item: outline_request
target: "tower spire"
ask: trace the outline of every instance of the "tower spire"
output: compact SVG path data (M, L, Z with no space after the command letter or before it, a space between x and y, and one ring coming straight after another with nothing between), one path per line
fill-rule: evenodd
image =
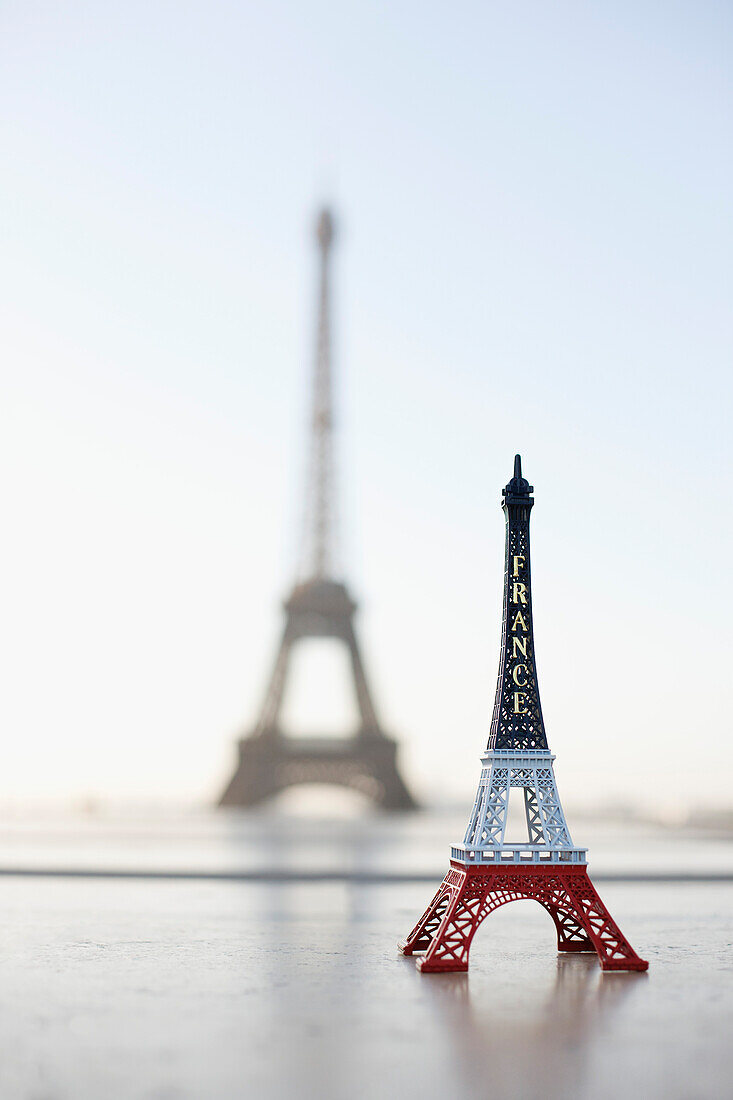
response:
M319 252L319 274L318 307L310 432L310 455L306 496L305 528L300 572L304 579L322 579L330 577L334 567L335 507L334 476L332 374L330 308L330 255L334 237L334 221L331 211L324 207L319 214L316 225L316 236Z
M514 475L503 490L503 509L506 519L505 561L502 630L500 664L488 749L493 750L547 750L548 746L544 726L538 688L533 631L529 528L533 488L522 475L520 454L514 458Z

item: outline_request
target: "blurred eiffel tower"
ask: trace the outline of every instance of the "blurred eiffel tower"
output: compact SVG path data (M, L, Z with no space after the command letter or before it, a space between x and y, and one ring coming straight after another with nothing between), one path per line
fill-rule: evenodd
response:
M322 209L316 225L320 260L319 301L308 480L303 555L299 578L284 605L286 614L284 630L259 718L253 732L239 741L237 767L219 802L223 806L252 806L293 785L312 782L337 784L361 791L386 809L410 809L416 806L396 767L397 744L381 728L369 689L354 629L355 604L343 582L334 579L334 474L329 305L329 260L335 230L330 210ZM348 650L359 716L358 729L338 737L289 738L279 723L293 648L299 640L316 637L337 638Z

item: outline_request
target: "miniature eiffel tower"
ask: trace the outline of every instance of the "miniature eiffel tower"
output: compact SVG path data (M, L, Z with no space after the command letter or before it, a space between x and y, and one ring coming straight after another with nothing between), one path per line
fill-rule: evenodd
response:
M562 809L545 732L538 690L533 633L529 530L533 487L522 477L520 456L515 457L514 476L503 491L506 520L506 540L502 639L499 672L490 736L474 805L463 843L451 848L451 867L429 906L400 948L405 955L422 954L416 965L424 972L467 971L471 941L483 919L497 907L516 899L535 899L548 911L556 927L559 952L596 951L603 970L646 970L649 964L637 955L613 920L590 881L586 864L586 849L574 846ZM528 842L513 844L505 841L510 788L522 789L528 836Z
M331 213L323 209L318 220L317 235L320 257L319 303L312 420L310 468L307 489L304 552L300 575L285 604L286 618L282 639L255 731L239 741L239 758L235 772L220 800L222 806L252 806L293 785L312 782L336 784L359 790L386 809L410 809L416 806L397 769L397 743L384 733L378 720L362 662L353 623L356 605L343 583L333 577L334 505L334 481L329 304L329 258L334 232ZM282 729L280 718L293 648L302 638L329 637L339 639L348 651L359 716L358 729L341 737L292 738Z

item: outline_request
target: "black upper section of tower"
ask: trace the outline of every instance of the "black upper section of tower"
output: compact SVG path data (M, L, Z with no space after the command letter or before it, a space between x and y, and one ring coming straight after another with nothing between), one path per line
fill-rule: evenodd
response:
M533 486L522 476L521 457L516 455L514 465L514 475L503 490L503 508L506 518L505 567L501 652L496 694L488 750L518 752L548 749L538 689L533 632L529 524L533 503Z

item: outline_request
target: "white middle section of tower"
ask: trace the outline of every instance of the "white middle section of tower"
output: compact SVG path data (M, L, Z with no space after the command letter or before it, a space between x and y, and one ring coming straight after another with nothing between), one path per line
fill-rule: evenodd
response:
M463 844L451 848L451 858L466 863L585 863L586 851L573 845L558 793L553 768L554 756L548 750L512 751L487 751L481 760L482 770L474 805ZM507 843L505 839L511 787L522 788L528 838L525 843Z

